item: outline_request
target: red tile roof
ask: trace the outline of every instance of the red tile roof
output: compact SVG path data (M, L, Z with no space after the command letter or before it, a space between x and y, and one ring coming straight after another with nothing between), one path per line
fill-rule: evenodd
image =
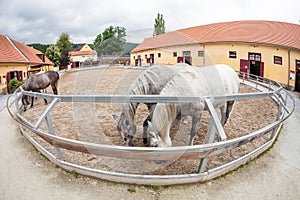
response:
M69 53L71 57L72 56L76 56L91 55L96 55L97 54L95 50L91 51L72 51Z
M255 20L247 21L240 21L217 23L193 27L170 32L150 38L146 38L142 43L132 50L132 53L152 49L163 47L187 44L204 43L227 42L256 43L270 45L275 45L292 48L300 50L300 25L282 22Z
M24 63L32 65L38 64L49 65L53 65L53 64L45 55L45 62L38 56L43 54L39 51L33 48L16 41L11 39L7 36L1 35L0 33L0 63L20 63L24 64Z

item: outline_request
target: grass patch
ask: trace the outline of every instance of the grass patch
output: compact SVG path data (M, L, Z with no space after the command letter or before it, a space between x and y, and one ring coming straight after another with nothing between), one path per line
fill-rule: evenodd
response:
M156 192L159 191L160 187L161 186L149 185L144 185L145 188L150 189L151 189Z
M130 186L128 189L129 192L134 193L136 192L136 186Z
M78 174L74 171L70 171L72 172L67 171L69 174L75 178L79 177L78 176Z

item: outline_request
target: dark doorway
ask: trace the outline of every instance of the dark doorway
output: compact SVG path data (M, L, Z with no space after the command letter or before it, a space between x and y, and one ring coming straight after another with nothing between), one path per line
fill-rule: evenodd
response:
M261 54L259 53L249 53L249 72L251 75L263 77L264 75L264 64L265 63L261 62Z
M192 65L192 61L191 52L189 51L183 51L183 62L187 64Z
M295 82L295 91L300 92L300 60L296 60L296 67Z
M142 60L140 55L139 54L137 59L135 59L135 66L141 66L142 64Z
M258 61L250 61L250 74L253 75L260 76L260 62Z
M154 65L154 54L150 54L150 64L151 66Z

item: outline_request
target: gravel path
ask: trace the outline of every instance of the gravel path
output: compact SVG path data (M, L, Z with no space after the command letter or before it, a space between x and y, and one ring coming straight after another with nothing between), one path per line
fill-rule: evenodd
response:
M6 102L9 95L0 95L0 111L2 111L6 106Z

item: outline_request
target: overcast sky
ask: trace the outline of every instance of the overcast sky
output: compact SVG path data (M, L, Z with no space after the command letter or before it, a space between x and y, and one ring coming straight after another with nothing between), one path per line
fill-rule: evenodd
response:
M32 43L41 43L46 44L55 43L62 32L67 32L70 36L72 43L92 43L98 34L102 33L105 29L111 25L116 26L121 26L126 28L128 37L127 42L140 42L146 37L151 37L153 32L154 20L158 12L162 13L165 19L167 32L188 27L219 22L243 20L265 20L280 21L299 24L300 16L300 0L146 0L58 0L0 0L0 6L1 10L0 15L0 34L7 35L13 39L27 44Z

